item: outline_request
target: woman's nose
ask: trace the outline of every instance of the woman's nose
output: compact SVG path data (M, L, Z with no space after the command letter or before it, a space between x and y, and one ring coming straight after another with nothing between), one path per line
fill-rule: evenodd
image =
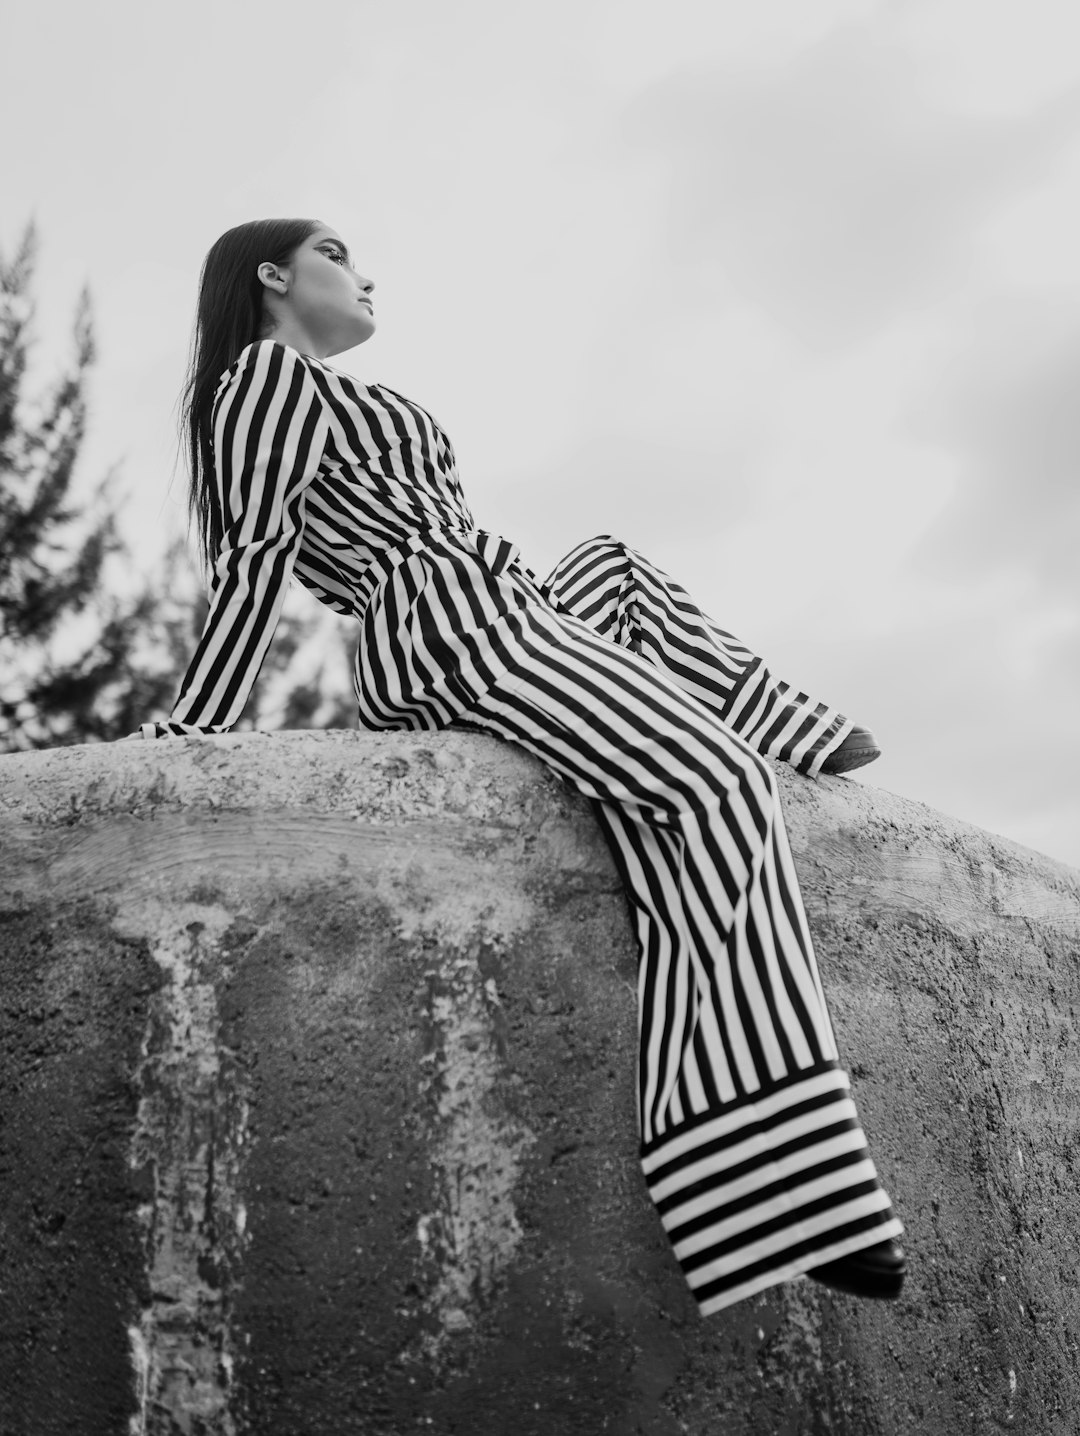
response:
M358 276L359 286L362 291L366 294L371 294L375 287L374 282L361 276Z

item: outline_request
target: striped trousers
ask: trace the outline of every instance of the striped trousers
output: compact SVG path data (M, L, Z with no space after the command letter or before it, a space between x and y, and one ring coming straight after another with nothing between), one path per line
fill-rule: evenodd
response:
M580 545L556 566L516 633L513 664L465 716L466 721L521 745L588 796L614 855L633 913L640 956L638 1101L642 1163L649 1191L702 1314L707 1315L806 1270L903 1232L873 1166L834 1041L772 773L762 753L812 775L853 726L842 715L773 679L760 659L703 615L684 591L635 551L604 535Z

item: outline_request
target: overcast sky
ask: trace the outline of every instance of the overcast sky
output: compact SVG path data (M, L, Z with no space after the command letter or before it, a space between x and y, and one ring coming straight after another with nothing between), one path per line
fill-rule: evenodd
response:
M172 481L174 406L186 358L199 264L212 241L233 223L274 215L311 215L338 229L375 285L377 336L335 363L418 399L450 432L476 521L513 538L541 572L584 536L612 531L651 556L780 673L875 729L886 753L863 778L1080 866L1080 483L1080 276L1080 63L1074 0L551 0L323 0L322 4L40 0L9 9L3 25L0 247L9 255L31 214L39 226L37 357L42 380L62 355L79 286L91 287L99 344L83 484L120 460L126 531L146 567L183 523L183 474Z

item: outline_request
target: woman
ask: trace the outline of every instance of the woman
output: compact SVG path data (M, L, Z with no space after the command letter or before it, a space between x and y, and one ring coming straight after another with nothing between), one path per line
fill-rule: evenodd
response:
M838 713L773 680L761 660L703 616L682 590L633 550L606 536L581 544L541 584L506 539L477 529L465 503L449 438L425 410L382 385L365 385L324 363L373 334L372 283L355 273L342 238L315 220L277 220L240 225L217 240L205 260L185 415L192 474L191 505L211 575L209 615L169 721L142 725L142 737L227 732L239 718L274 631L287 582L293 573L327 605L362 622L355 681L361 728L435 730L461 720L524 746L589 797L611 845L634 915L640 952L639 1113L645 1180L703 1314L802 1273L863 1296L898 1296L906 1268L899 1223L878 1181L838 1059L767 754L809 775L855 767L878 755L872 737Z

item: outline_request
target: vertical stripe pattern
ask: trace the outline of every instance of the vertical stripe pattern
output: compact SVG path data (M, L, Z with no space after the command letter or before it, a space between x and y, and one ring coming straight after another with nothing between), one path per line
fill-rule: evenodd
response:
M638 1103L644 1174L661 1220L701 1310L708 1314L777 1282L902 1232L873 1166L836 1050L768 755L812 775L853 726L841 714L774 680L760 658L702 614L686 593L641 555L606 535L579 545L540 583L507 540L476 528L464 499L450 441L427 412L383 385L367 386L279 343L250 344L222 378L214 408L214 450L226 536L215 566L207 624L168 721L143 725L145 736L224 731L237 721L267 648L292 573L330 607L361 620L355 679L361 727L434 730L464 720L527 748L589 797L614 854L632 911L640 953Z

